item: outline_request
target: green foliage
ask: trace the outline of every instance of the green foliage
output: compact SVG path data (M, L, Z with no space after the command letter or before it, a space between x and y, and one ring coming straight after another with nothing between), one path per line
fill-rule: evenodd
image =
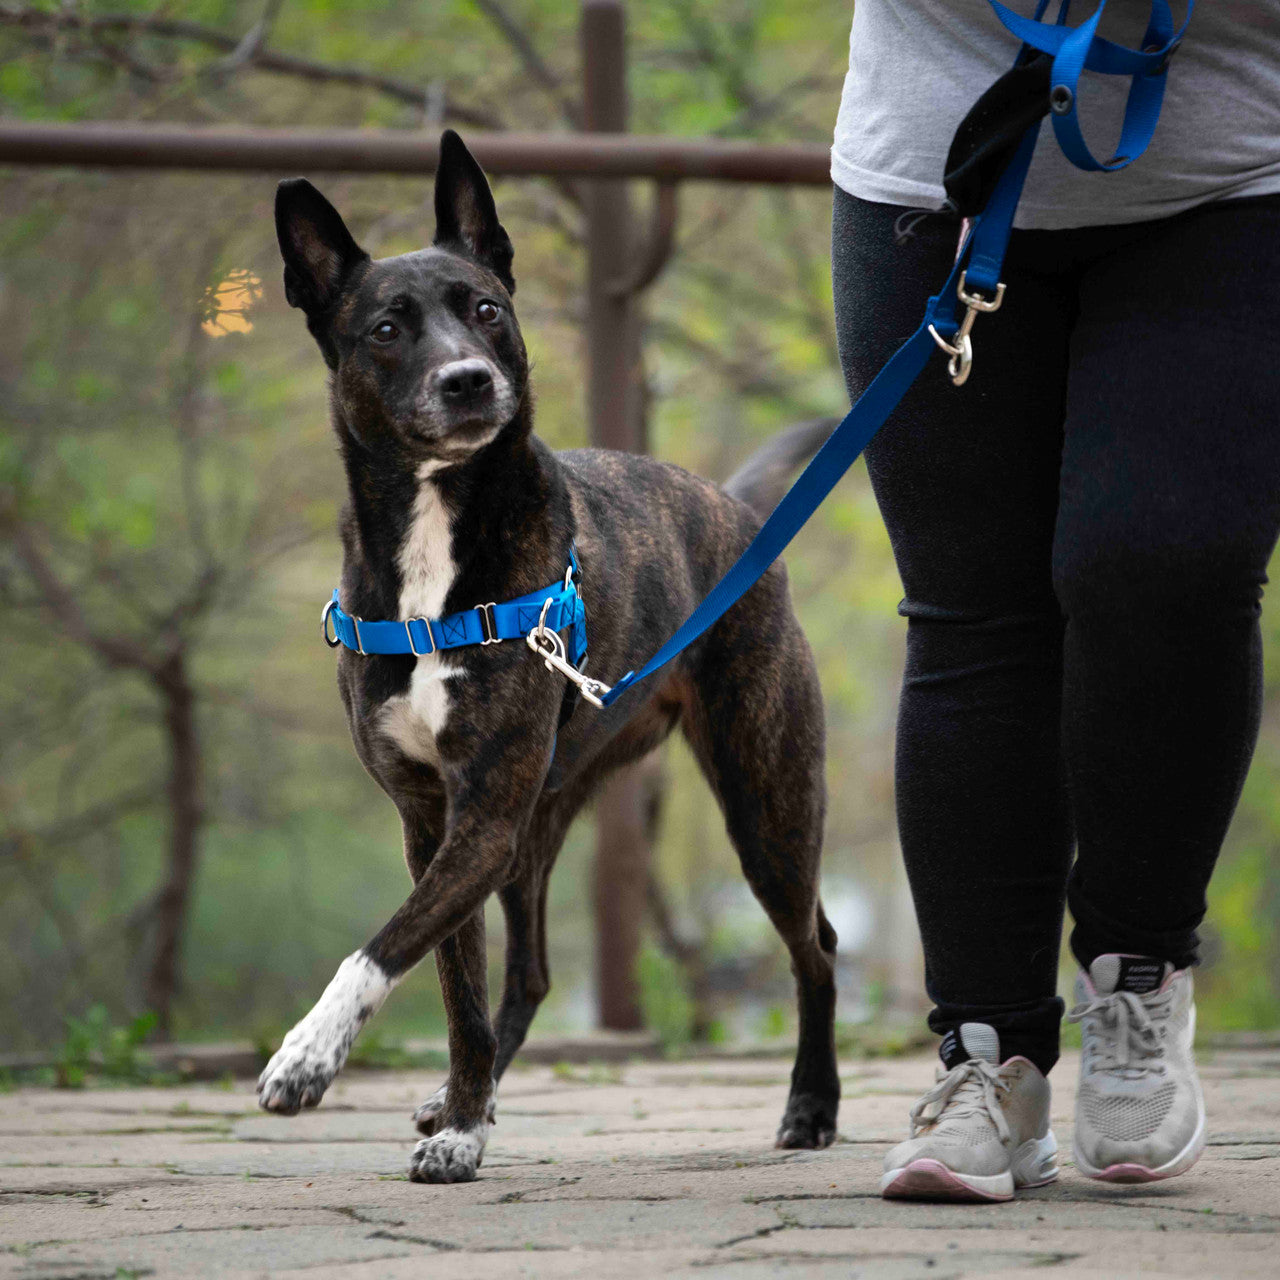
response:
M145 1013L122 1025L113 1025L105 1005L93 1005L82 1018L67 1017L64 1041L57 1053L53 1068L53 1081L59 1088L81 1088L92 1078L131 1083L159 1083L172 1081L172 1074L157 1071L142 1048L156 1021L154 1014Z
M567 1083L597 1085L615 1085L621 1083L622 1077L621 1068L615 1064L596 1061L592 1061L580 1066L564 1061L559 1061L552 1065L552 1074L557 1080Z
M905 1023L900 1016L895 1019L858 1024L837 1023L836 1042L838 1055L842 1058L866 1058L895 1057L936 1046L937 1038L919 1021Z
M759 1034L764 1041L776 1040L789 1036L792 1020L792 1014L789 1007L780 1003L771 1003L765 1010L760 1019Z
M349 1067L372 1069L447 1071L449 1064L447 1051L410 1049L403 1044L389 1039L375 1028L364 1032L354 1045L347 1061Z
M637 959L636 973L645 1025L656 1035L665 1052L673 1054L687 1046L692 1038L695 1009L683 971L673 960L650 946L645 946Z

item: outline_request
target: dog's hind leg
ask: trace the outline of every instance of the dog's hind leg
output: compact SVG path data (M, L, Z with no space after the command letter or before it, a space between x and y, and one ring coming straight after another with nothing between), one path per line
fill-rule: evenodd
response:
M488 1019L487 971L483 912L481 908L435 950L447 1016L450 1068L440 1110L433 1117L432 1134L418 1143L411 1157L409 1176L412 1181L435 1183L469 1181L475 1177L494 1117L494 1062L496 1041Z
M779 635L775 631L765 653L757 641L710 647L695 677L697 693L685 719L686 734L721 805L747 881L789 950L798 996L799 1038L788 1103L776 1137L779 1148L824 1148L835 1139L840 1088L834 1042L836 936L817 897L825 801L822 703L810 653L793 619Z
M505 979L502 998L494 1025L497 1047L493 1071L494 1082L499 1081L524 1040L533 1017L549 989L549 972L546 950L545 929L547 874L535 869L499 891L507 926ZM420 1132L429 1136L440 1130L451 1086L444 1084L414 1112L414 1121ZM491 1100L489 1111L490 1122L494 1117L494 1105Z
M549 868L536 868L503 889L500 894L507 927L505 980L502 997L495 1023L497 1037L496 1080L500 1078L523 1043L535 1013L549 991L550 978L546 944L546 909Z

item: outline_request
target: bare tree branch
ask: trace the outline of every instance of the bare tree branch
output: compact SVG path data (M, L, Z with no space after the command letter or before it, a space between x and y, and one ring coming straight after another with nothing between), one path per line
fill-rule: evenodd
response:
M102 55L107 62L124 69L131 75L149 85L158 85L166 82L169 78L163 71L137 57L130 51L103 37L95 43L94 50Z
M549 94L567 123L573 128L579 128L580 116L576 103L564 94L560 80L541 57L525 29L519 25L498 0L474 0L476 5L494 24L518 56L527 74Z
M195 43L227 54L220 65L224 72L244 45L240 60L231 69L245 68L291 76L315 83L338 83L372 90L424 112L428 87L355 67L335 65L245 44L246 40L194 21L136 14L104 14L91 17L68 9L48 11L17 5L0 5L0 23L46 38L59 33L78 33L93 39L93 47L113 61L128 56L137 66L136 73L145 78L169 78L159 69L145 66L134 55L121 55L120 49L106 49L100 37L114 33L134 33ZM502 121L495 114L448 100L445 109L447 116L458 122L488 129L502 129Z
M799 396L790 382L780 378L766 368L764 362L751 353L726 354L720 344L698 336L669 315L662 315L648 319L649 332L661 341L682 349L699 359L705 368L709 367L726 380L740 396L763 396L775 399L788 411L801 416L819 416L820 410Z
M796 126L789 131L796 141L802 134L825 135L826 129L819 131L812 122L803 118L795 109L798 97L818 92L828 95L838 92L843 83L843 77L810 73L791 82L767 98L757 97L750 106L745 106L733 119L711 131L712 136L733 136L751 132L764 123L795 122Z
M40 591L42 604L57 620L68 634L93 650L109 668L140 670L155 679L159 672L159 664L138 645L111 634L101 632L91 625L79 602L37 545L28 526L10 512L0 513L0 532L6 533L17 555Z
M707 69L719 80L724 91L737 108L737 115L712 131L712 136L735 136L755 130L763 123L788 124L791 136L816 132L813 121L805 120L796 110L797 98L819 90L829 93L843 83L843 78L824 73L829 61L824 55L813 69L774 92L766 93L753 82L743 59L733 54L716 23L708 19L705 8L687 0L680 0L674 6L690 44L687 50L663 51L655 56L663 61Z
M723 41L719 39L716 25L694 0L681 0L672 6L678 14L697 60L720 79L727 94L745 111L759 111L762 105L762 97L750 82L742 65L723 48Z
M29 829L11 825L0 841L0 857L9 857L26 849L45 848L72 843L98 831L124 815L155 803L160 797L159 788L151 787L132 790L39 829Z
M229 74L253 62L263 51L276 17L284 0L268 0L263 15L248 31L233 51L216 65L216 71L220 74Z

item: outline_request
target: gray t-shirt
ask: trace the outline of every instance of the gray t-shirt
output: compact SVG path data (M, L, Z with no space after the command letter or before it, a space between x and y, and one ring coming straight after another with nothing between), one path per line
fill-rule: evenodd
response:
M1160 122L1150 148L1132 166L1115 173L1089 173L1074 168L1061 153L1048 120L1043 126L1015 225L1045 229L1149 220L1171 215L1209 200L1280 192L1280 0L1199 0L1182 46L1172 59ZM874 202L936 208L944 199L942 180L945 158L956 127L980 94L1011 65L1019 44L996 19L986 0L857 0L850 42L850 60L832 146L832 180L849 193ZM1100 161L1110 156L1118 139L1129 79L1086 72L1079 84L1079 110L1087 144ZM1149 0L1110 0L1099 33L1129 47L1139 47L1149 12ZM1014 11L1032 17L1035 0L1005 0Z

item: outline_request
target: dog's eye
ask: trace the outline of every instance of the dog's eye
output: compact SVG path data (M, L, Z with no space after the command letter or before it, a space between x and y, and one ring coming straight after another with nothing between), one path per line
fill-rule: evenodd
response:
M371 338L376 342L384 344L389 343L399 336L400 331L394 323L384 320L375 325L370 334Z
M490 325L496 323L500 317L501 313L500 306L490 301L482 301L478 304L476 313L481 322Z

